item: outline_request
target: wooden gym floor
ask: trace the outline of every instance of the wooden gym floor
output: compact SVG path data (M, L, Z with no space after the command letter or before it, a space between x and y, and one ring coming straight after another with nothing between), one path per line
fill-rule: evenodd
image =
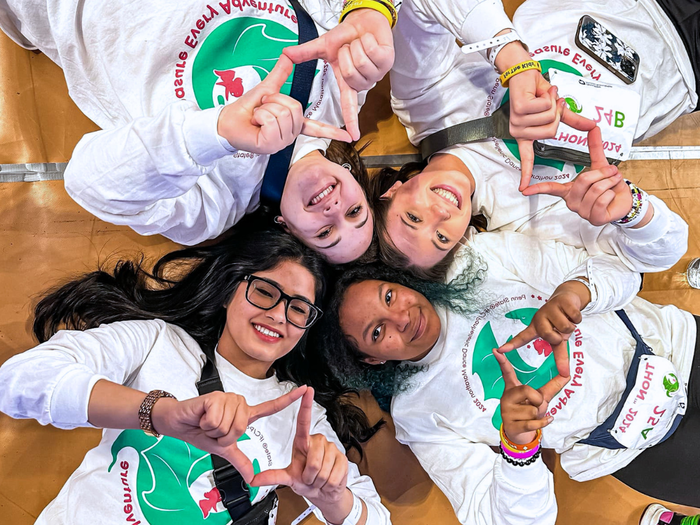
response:
M64 191L62 181L39 182L0 183L0 362L35 345L30 333L30 317L33 304L40 293L57 282L95 268L101 262L141 251L153 259L175 248L175 244L159 236L143 238L127 228L104 223L76 205ZM24 51L0 32L0 164L67 162L77 141L84 133L98 129L70 101L61 70L43 55ZM29 421L13 420L0 414L0 523L4 525L26 525L32 523L79 464L87 450L99 443L99 431L88 429L64 431ZM700 196L700 160L631 161L622 166L625 176L661 198L690 224L689 252L674 268L661 274L646 275L642 297L660 304L671 303L700 315L700 292L687 286L683 273L690 259L700 256L700 215L696 212ZM362 471L372 476L397 525L458 524L447 500L424 473L408 449L395 442L391 424L366 446L365 458L360 464ZM595 523L636 525L643 508L652 501L610 477L584 483L573 482L556 466L555 475L560 525L581 525ZM360 119L364 138L372 141L365 155L413 153L402 127L391 113L387 80L372 91ZM700 146L700 113L683 117L644 145ZM282 490L279 525L287 525L306 507L303 501L288 490ZM375 402L365 397L362 402L374 419L382 416ZM506 2L511 15L519 1ZM317 522L308 517L304 524Z

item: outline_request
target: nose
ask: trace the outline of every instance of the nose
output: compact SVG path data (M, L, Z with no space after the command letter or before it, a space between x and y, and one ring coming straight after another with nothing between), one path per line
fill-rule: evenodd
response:
M451 215L448 210L444 208L438 204L432 204L431 209L436 218L441 221L446 221L450 219Z
M287 305L286 300L281 300L276 306L271 309L266 311L266 317L272 321L278 324L284 324L286 321L286 307Z
M323 211L325 216L334 215L340 208L340 196L334 194L332 200L331 198L325 206ZM338 193L337 191L333 193Z
M396 309L392 314L392 321L395 325L398 331L401 333L405 332L410 325L410 318L408 309L401 308L403 309Z

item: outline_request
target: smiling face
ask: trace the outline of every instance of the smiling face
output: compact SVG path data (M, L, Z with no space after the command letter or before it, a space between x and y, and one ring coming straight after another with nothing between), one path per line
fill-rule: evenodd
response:
M355 341L360 351L368 356L367 363L374 364L389 360L417 360L425 356L432 348L440 335L441 325L440 320L434 308L425 296L409 288L393 283L374 280L369 280L351 285L346 292L338 313L342 331Z
M299 160L290 168L280 205L281 214L290 232L308 246L322 254L331 262L337 264L349 262L359 258L367 249L371 243L373 231L373 218L370 212L364 192L349 170L328 160L316 150Z
M252 377L265 378L274 361L290 352L296 346L306 330L296 327L288 322L285 315L286 303L283 299L272 310L264 310L253 305L246 298L247 281L240 281L227 308L226 324L220 339L218 352L244 373ZM284 261L277 266L267 271L254 272L253 276L265 278L275 283L286 294L314 303L316 280L306 268L295 262Z
M408 257L412 265L425 269L433 267L443 259L464 235L471 218L471 182L462 172L454 170L426 170L402 184L398 183L392 187L386 195L392 201L387 213L386 222L386 229L391 241L398 250Z

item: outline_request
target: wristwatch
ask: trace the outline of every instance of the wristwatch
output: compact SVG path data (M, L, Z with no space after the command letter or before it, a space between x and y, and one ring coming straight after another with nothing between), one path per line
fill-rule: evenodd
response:
M158 400L164 397L176 399L173 395L163 390L152 390L147 395L141 404L138 413L140 424L140 428L148 435L155 437L159 437L161 435L153 428L152 415L152 410Z

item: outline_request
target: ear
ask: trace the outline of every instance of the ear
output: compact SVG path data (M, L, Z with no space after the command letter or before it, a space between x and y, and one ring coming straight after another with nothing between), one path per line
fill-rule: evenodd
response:
M281 215L274 216L274 220L275 224L282 226L284 230L288 233L289 233L289 229L285 220Z
M392 200L400 187L403 183L401 181L397 181L382 195L380 196L380 200Z
M387 362L386 361L375 357L371 357L369 356L362 359L367 364L375 366L378 365L384 364Z

